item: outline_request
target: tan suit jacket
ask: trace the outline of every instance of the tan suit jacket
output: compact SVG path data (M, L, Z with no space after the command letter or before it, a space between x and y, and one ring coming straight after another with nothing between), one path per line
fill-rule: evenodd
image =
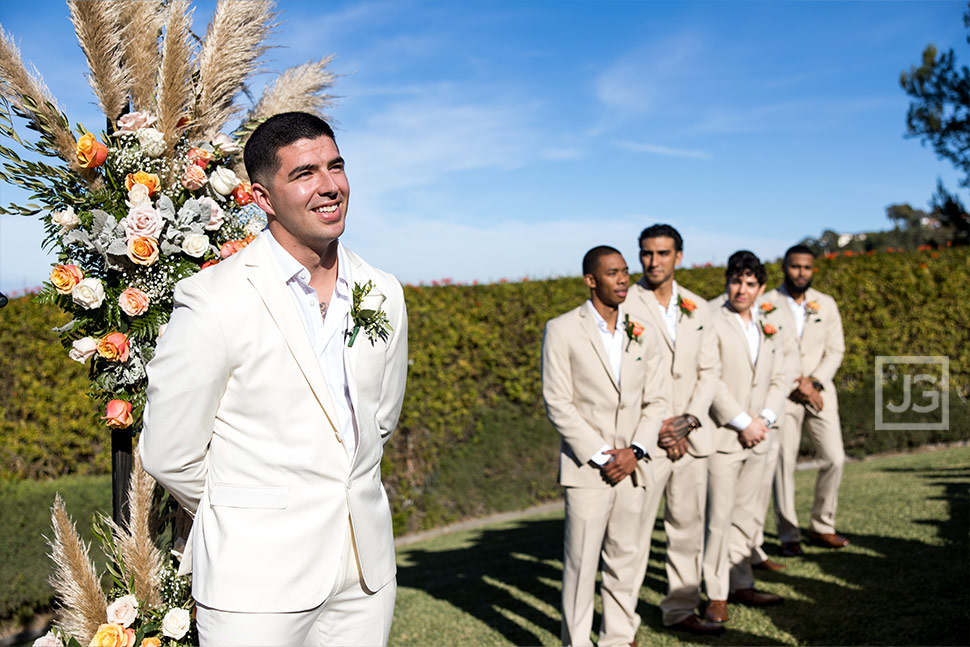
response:
M402 288L394 277L372 267L347 249L350 282L371 282L387 298L382 307L394 328L387 339L373 343L361 333L352 348L344 347L346 367L355 376L356 392L351 394L358 436L355 454L349 457L333 424L335 411L325 376L300 315L274 259L265 232L249 246L226 261L180 282L175 289L175 311L147 369L149 381L140 450L144 466L195 518L191 534L194 597L201 603L218 610L261 613L307 610L324 602L337 579L350 516L363 585L375 592L393 579L396 571L390 508L379 473L384 444L396 425L401 408L407 369L407 321Z
M653 291L638 283L631 287L627 302L634 302L646 313L648 322L663 340L663 366L672 378L668 381L672 415L693 414L702 425L688 436L690 454L699 457L707 456L714 451L713 424L709 416L709 410L716 390L720 372L720 360L718 355L715 332L709 310L704 299L678 284L677 289L680 298L692 301L698 307L691 313L679 312L676 324L676 343L670 336L658 302ZM655 445L649 449L652 458L666 456L666 451Z
M585 302L578 307L549 321L546 326L542 349L542 389L548 417L561 436L559 482L562 486L607 488L599 469L589 465L589 460L605 445L615 448L626 448L634 441L646 449L656 446L660 425L669 414L667 374L663 369L662 341L652 327L645 326L641 341L625 341L620 384L616 382L594 318ZM642 460L633 474L641 487L647 483L646 461ZM636 310L621 308L635 322L646 318Z
M729 453L743 450L736 431L726 425L744 411L753 418L757 418L765 407L781 418L792 379L786 363L785 335L779 332L770 337L766 337L759 323L759 350L757 360L753 365L747 339L732 309L723 297L710 302L711 313L718 339L721 364L721 375L711 407L711 418L718 427L714 430L714 440L717 451ZM765 453L768 448L768 442L761 442L753 448L754 453Z

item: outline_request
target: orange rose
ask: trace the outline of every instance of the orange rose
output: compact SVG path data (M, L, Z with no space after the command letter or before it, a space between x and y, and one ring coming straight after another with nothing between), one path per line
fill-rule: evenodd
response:
M638 323L634 322L632 325L632 334L635 338L641 336L644 330L643 326Z
M106 145L96 140L93 134L87 133L77 141L76 148L76 152L78 163L85 168L94 168L100 166L105 162L108 150Z
M120 332L113 332L104 337L98 344L97 351L100 356L110 361L115 361L124 362L128 360L130 343L126 335Z
M140 647L160 647L161 643L160 639L157 637L147 637L142 640Z
M148 189L148 193L150 197L156 193L160 186L160 180L157 174L149 173L142 171L136 173L127 175L125 181L126 189L130 191L135 184L142 184Z
M213 158L214 157L212 153L204 149L196 147L193 147L189 149L187 156L190 163L205 169Z
M232 240L223 244L220 250L220 254L223 260L236 253L248 245L256 237L250 236L243 239Z
M136 288L126 288L119 296L118 302L120 307L125 314L131 317L143 315L147 310L149 305L149 300L147 294Z
M694 311L697 307L695 303L689 299L682 299L682 305L684 309L690 312Z
M773 312L777 308L774 304L770 302L765 302L761 304L761 310L766 314Z
M118 399L114 399L108 402L106 409L106 415L101 419L106 421L107 426L115 428L127 428L132 424L133 420L131 413L132 411L132 403ZM101 625L103 627L108 625Z
M770 338L777 333L777 329L772 325L767 323L762 325L762 329L766 337Z
M242 182L232 191L231 195L238 205L243 206L250 204L254 201L254 197L251 184L247 182Z
M135 634L133 630L125 628L117 624L101 624L95 635L90 642L89 647L133 647L135 642Z
M50 281L59 294L70 294L75 286L84 278L83 273L76 265L70 264L58 265L53 268L50 277Z
M151 265L158 259L159 251L158 243L154 238L146 237L136 237L128 240L127 251L127 255L134 263L145 266Z
M219 260L214 259L204 262L200 267L200 269L205 269L208 267L215 265L219 263Z

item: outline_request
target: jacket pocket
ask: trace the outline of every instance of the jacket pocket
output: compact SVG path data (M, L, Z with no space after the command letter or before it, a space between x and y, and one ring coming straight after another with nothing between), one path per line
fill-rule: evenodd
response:
M241 486L222 484L214 484L209 491L209 501L212 506L221 506L241 508L266 509L285 509L288 504L288 487Z

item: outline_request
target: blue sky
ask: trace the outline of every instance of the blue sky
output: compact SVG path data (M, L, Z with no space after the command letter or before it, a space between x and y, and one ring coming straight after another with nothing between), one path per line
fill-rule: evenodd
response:
M903 138L908 98L898 86L899 73L917 62L927 43L956 50L960 64L970 64L960 2L560 2L529 0L497 2L305 2L281 0L281 25L273 37L267 65L273 72L333 53L339 102L331 112L353 190L345 243L379 266L412 283L442 279L489 281L579 274L581 254L596 244L614 244L637 270L636 237L641 228L658 221L674 224L685 237L684 265L720 262L740 247L774 259L794 242L828 228L843 232L888 228L885 206L903 202L925 209L939 176L952 191L958 186L953 169L916 140ZM33 62L69 117L99 131L104 123L84 78L86 69L63 2L0 0L0 25L18 40L25 60ZM0 217L0 290L7 292L41 285L52 261L42 250L39 218ZM203 34L215 4L207 0L195 2L194 31ZM0 183L0 202L24 201L25 194ZM272 74L256 78L255 97Z

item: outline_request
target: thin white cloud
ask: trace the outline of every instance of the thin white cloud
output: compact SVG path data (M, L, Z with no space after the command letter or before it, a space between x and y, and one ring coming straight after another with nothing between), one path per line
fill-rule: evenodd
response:
M615 145L621 148L635 152L639 152L660 155L664 156L708 160L713 157L710 153L705 151L677 148L661 145L629 141L615 141Z

